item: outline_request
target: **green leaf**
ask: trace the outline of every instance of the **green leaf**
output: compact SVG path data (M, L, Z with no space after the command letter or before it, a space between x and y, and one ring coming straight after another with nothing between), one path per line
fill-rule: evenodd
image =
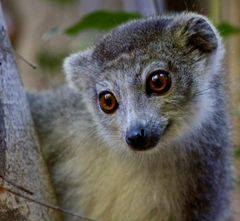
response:
M234 155L238 158L240 158L240 148L237 148L235 151Z
M138 13L134 12L128 12L118 11L114 12L110 11L100 10L101 11L96 11L88 14L79 21L73 25L68 28L66 28L64 32L69 35L75 35L84 30L91 29L96 29L102 31L106 31L120 24L128 21L134 19L140 18L142 16Z
M71 5L77 2L77 0L48 0L49 2L54 3L58 5Z
M42 49L36 53L36 61L39 67L43 70L47 72L49 72L48 71L52 73L54 72L58 72L60 69L61 71L63 59L67 56L68 53L64 51L55 51L43 49Z
M217 25L217 29L218 29L221 35L222 36L224 37L228 37L235 34L240 34L240 27L236 26L233 25L227 22L222 22L224 23L221 23Z
M63 30L59 27L56 26L52 28L47 32L43 34L42 39L45 41L50 40L48 39L52 38L61 33L63 33Z

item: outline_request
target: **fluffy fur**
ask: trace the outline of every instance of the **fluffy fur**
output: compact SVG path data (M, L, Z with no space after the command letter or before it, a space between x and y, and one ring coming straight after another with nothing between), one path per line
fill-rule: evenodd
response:
M207 18L192 13L143 19L130 22L118 27L102 38L96 46L82 53L73 54L65 60L64 66L68 85L55 90L38 94L28 94L30 105L45 157L48 163L59 200L61 206L100 221L225 221L229 219L229 198L231 186L231 175L229 131L224 73L221 67L223 48L219 35ZM161 137L156 147L144 152L137 152L130 149L125 141L126 131L138 122L154 131L160 131ZM172 80L172 86L169 92L161 96L146 96L145 83L148 73L157 69L164 69L170 73ZM119 103L118 109L112 114L106 114L99 108L98 95L102 90L109 90L114 93ZM66 216L65 220L75 220Z

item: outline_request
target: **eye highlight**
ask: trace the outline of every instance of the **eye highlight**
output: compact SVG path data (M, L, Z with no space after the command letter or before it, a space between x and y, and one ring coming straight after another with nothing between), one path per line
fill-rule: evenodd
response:
M163 70L156 70L149 74L148 78L147 76L146 85L146 90L147 94L156 94L161 95L165 93L170 89L171 85L171 79L169 73Z
M118 103L115 97L112 92L106 91L104 91L99 94L99 104L101 108L105 113L110 114L114 112L117 108L118 107Z

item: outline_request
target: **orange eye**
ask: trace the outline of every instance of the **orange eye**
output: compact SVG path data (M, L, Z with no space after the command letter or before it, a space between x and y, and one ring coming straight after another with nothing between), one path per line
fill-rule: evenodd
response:
M111 92L107 91L104 91L99 94L99 103L101 108L104 112L109 114L114 112L117 108L118 107L118 103L115 97Z
M171 79L168 72L161 70L157 70L153 72L148 76L146 83L146 90L147 94L151 94L153 93L161 95L168 91L170 89L171 85Z

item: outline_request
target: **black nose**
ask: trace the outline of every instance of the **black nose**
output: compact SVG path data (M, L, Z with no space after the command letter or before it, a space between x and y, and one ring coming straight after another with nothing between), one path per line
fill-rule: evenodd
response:
M152 134L147 130L142 127L135 127L127 131L126 138L125 138L127 143L132 149L136 150L141 151L153 148L156 144L158 140L159 139L155 136L157 135Z

